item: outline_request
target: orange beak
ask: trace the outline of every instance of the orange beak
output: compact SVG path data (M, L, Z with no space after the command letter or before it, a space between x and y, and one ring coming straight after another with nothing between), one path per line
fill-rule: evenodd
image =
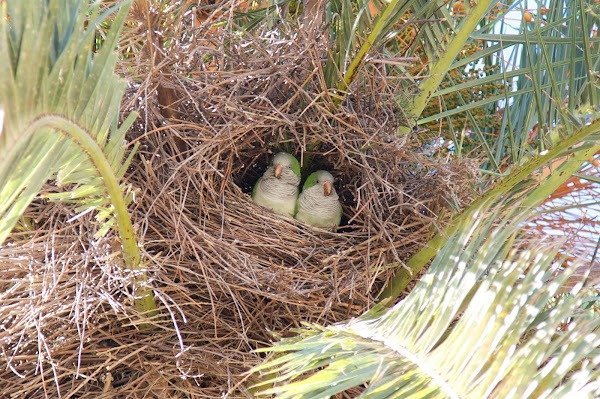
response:
M276 178L279 178L281 175L283 171L283 165L279 164L276 164L274 167L274 174Z
M325 196L327 196L331 195L333 187L331 182L327 181L326 180L323 184L323 191Z

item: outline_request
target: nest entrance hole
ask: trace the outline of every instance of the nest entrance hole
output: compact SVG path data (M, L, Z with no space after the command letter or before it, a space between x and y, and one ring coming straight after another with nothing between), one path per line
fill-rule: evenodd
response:
M295 156L299 161L301 165L301 181L298 189L301 191L305 181L310 174L319 170L326 170L333 174L335 179L334 186L338 194L344 210L340 226L339 233L346 230L353 224L348 222L352 219L352 212L355 208L356 204L354 192L354 188L350 182L352 173L345 171L344 168L335 168L334 163L328 159L327 155L317 152L302 152L298 150L284 147L274 147L270 149L266 149L260 154L256 154L245 152L234 160L233 169L242 172L233 178L233 182L247 195L251 195L253 187L269 166L275 154L279 152L287 152Z

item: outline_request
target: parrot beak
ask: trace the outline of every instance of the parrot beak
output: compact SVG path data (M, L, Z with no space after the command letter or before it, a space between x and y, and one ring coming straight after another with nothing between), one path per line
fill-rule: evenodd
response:
M276 164L274 167L274 175L277 179L278 178L282 175L283 169L283 165L279 164Z
M332 187L332 183L328 181L325 181L323 184L323 191L325 196L327 196L331 195L333 186Z

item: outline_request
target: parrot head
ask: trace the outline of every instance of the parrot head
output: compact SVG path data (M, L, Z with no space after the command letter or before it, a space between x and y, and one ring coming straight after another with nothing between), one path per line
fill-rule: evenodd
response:
M334 178L330 173L326 171L321 170L311 173L313 174L309 175L303 186L303 191L316 185L322 186L323 190L323 195L327 197L336 191L333 186Z
M299 177L301 172L300 169L300 165L297 159L293 155L283 152L279 152L281 153L276 154L272 161L273 169L273 173L276 178L281 178L287 168Z

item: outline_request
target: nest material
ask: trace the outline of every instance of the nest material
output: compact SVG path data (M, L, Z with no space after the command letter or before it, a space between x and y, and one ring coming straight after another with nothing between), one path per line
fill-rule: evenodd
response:
M294 38L242 38L228 35L219 43L198 41L190 51L197 63L192 70L172 60L171 73L131 89L129 106L143 111L131 137L142 145L127 179L137 190L134 218L159 302L168 317L152 331L140 331L129 291L132 277L121 269L118 241L113 237L94 241L92 218L66 223L73 210L39 201L27 212L41 223L35 232L12 235L10 244L0 248L0 320L0 349L7 366L0 373L0 388L6 398L78 397L85 398L192 398L247 397L243 374L261 358L250 351L272 342L274 332L285 334L302 322L331 323L365 312L394 270L436 232L451 206L462 206L471 199L472 169L467 164L430 159L412 151L409 140L395 136L396 128L406 120L395 100L399 85L372 67L342 106L334 108L322 84L320 50ZM337 233L315 229L255 205L247 193L266 167L273 152L284 149L300 157L305 168L303 176L321 167L332 171L344 206L344 224ZM139 97L140 93L153 93L158 84L176 92L180 100L176 105L177 120L164 121L154 96ZM209 65L201 64L207 53L212 54Z

